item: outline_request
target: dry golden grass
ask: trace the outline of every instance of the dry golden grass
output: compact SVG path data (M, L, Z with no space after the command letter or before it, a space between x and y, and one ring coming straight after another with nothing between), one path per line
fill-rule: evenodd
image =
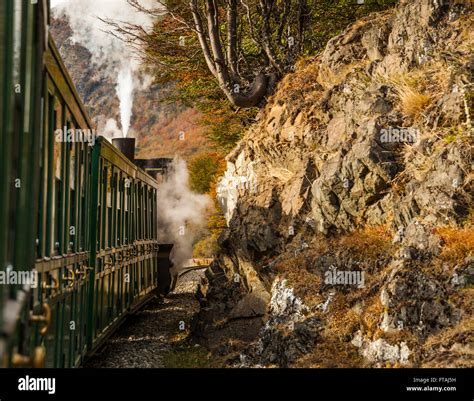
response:
M433 61L423 65L419 68L403 74L398 74L390 76L376 76L378 82L386 84L392 87L398 99L400 109L404 115L410 119L413 123L419 121L427 109L447 92L451 83L452 71L444 61Z
M404 76L390 78L389 82L393 88L400 102L401 109L404 115L415 121L419 120L423 112L431 102L431 96L420 91L413 82L409 80Z
M349 342L344 342L340 341L336 338L329 338L324 338L323 342L317 344L313 351L307 354L306 354L290 367L303 368L359 368L366 367L366 361L358 354L358 349Z
M330 306L329 314L326 326L325 327L325 337L336 338L342 342L350 340L355 332L360 328L361 318L350 306L347 301L348 301L344 294L336 294Z
M431 138L433 143L432 152L428 155L412 144L404 144L400 154L403 159L403 164L405 168L395 176L391 183L392 190L398 194L403 193L405 187L405 183L413 179L422 182L426 179L427 174L433 169L434 161L438 156L442 152L449 146L451 142L458 140L466 143L466 146L455 144L461 152L470 152L469 141L469 131L461 125L453 127L422 132L419 139ZM468 173L464 181L464 186L467 187L472 180L472 173ZM474 214L470 214L464 224L472 226Z
M361 317L361 322L363 333L367 338L373 338L376 333L381 317L381 315L384 310L380 300L378 292L377 294L367 301L367 306L364 310Z
M474 317L474 287L471 286L469 287L459 289L449 296L448 302L461 311L463 319L469 317Z
M423 353L431 356L428 360L422 361L421 367L465 367L474 365L474 348L472 344L474 344L474 318L473 309L474 289L470 288L462 291L463 304L466 304L466 300L469 301L464 310L464 317L454 326L433 334L428 337L424 343L422 349Z
M311 306L323 302L324 298L319 292L322 281L318 275L308 272L306 264L306 260L301 254L296 257L291 257L277 264L276 269L279 274L287 280L289 286L293 288L295 295L301 298L305 304Z
M288 280L288 284L294 289L295 295L299 296L309 307L318 304L325 300L323 295L319 293L323 279L314 271L314 264L318 258L331 250L337 251L341 258L347 257L353 259L362 261L371 266L376 266L385 258L392 253L394 246L391 241L391 233L387 228L380 226L370 226L336 238L327 238L323 236L317 236L306 251L295 256L291 251L275 264L275 272ZM370 290L372 281L376 280L376 275L366 270L365 280L367 285L363 289L353 288L350 294L346 296L348 301L353 302L362 297Z
M391 182L393 190L398 193L404 192L404 183L408 181L412 178L414 178L418 181L423 181L426 175L433 167L431 159L419 151L413 146L408 144L404 144L402 152L405 168L399 173L395 177Z
M474 256L474 228L464 228L438 227L435 231L442 239L445 244L439 257L441 260L455 264L463 261L466 256Z
M367 227L353 233L334 238L318 237L303 254L295 255L289 252L284 259L276 265L277 273L285 276L297 295L311 308L327 300L327 292L320 293L322 279L314 270L313 261L333 249L342 258L349 254L354 259L364 258L371 266L378 262L378 270L366 275L366 282L364 288L352 288L349 292L341 291L336 292L327 312L318 311L325 324L322 333L322 338L313 350L294 363L293 367L361 367L367 364L350 341L359 329L365 339L373 341L382 338L392 344L407 343L411 350L429 350L425 353L417 351L408 366L432 366L442 366L443 362L433 357L432 350L441 349L444 341L454 345L453 349L442 351L454 362L446 362L445 365L458 363L461 367L469 361L470 355L465 356L465 338L473 333L474 288L461 289L450 295L448 302L462 312L461 321L455 326L437 333L429 337L426 343L413 332L406 330L387 332L380 329L380 323L385 310L380 299L380 288L390 270L390 265L380 265L380 259L393 254L390 231L384 227ZM474 253L474 229L444 227L436 228L435 233L443 239L445 244L439 257L426 267L431 274L435 274L439 267L447 263L452 267L461 262L465 257ZM408 367L390 363L387 367ZM361 307L355 309L356 304Z
M419 344L419 339L413 331L407 330L397 330L389 332L382 332L380 329L381 334L376 333L390 344L399 344L402 342L406 343L410 349L416 348Z
M368 226L341 237L333 244L333 248L347 250L356 257L363 258L370 261L375 260L379 260L381 255L387 254L392 248L391 238L392 236L389 230L383 226Z
M341 67L334 71L326 66L320 66L317 77L317 79L320 85L327 90L332 88L338 85L343 82L350 73L357 69L365 67L368 64L368 60L357 60L355 62L341 66Z
M465 61L472 56L472 50L474 47L474 35L471 34L474 29L474 19L472 13L467 13L464 15L460 15L459 19L458 19L452 23L453 28L457 29L460 33L457 38L457 45L456 49L463 53L463 61Z
M319 61L317 57L303 58L296 63L295 70L296 72L288 74L282 79L278 85L278 89L274 95L269 98L269 106L278 103L284 103L290 106L294 106L296 102L304 102L310 99L320 96L322 89L318 83ZM271 108L267 106L266 110L270 110Z

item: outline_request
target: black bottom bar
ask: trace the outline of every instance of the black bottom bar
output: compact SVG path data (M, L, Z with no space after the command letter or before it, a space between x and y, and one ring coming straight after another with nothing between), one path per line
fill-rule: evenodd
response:
M55 369L45 370L5 369L0 371L0 401L29 400L93 401L97 400L132 401L159 400L214 401L260 401L264 400L281 401L315 400L320 401L351 401L355 400L374 401L446 400L453 401L472 401L474 397L474 375L472 369L241 369L212 370L184 369L169 370L165 369L120 369L116 370L104 369ZM31 379L55 379L54 394L47 394L53 391L52 381L43 380L37 381Z

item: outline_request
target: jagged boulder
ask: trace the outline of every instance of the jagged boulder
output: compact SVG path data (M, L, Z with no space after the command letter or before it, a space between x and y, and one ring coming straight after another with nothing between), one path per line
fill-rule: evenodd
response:
M254 367L270 365L285 367L302 355L312 349L320 336L321 320L317 317L311 315L308 307L294 294L292 289L288 287L286 281L278 278L274 281L271 292L271 299L269 303L269 317L260 334L259 339L254 346L241 355L238 367Z

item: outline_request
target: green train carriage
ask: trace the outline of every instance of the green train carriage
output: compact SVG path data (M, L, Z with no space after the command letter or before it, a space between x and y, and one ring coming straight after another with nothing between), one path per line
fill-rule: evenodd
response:
M159 278L157 230L157 182L135 165L105 139L95 137L92 125L52 39L47 40L48 2L8 1L0 6L0 17L3 23L1 68L8 78L3 83L2 115L10 118L3 119L1 129L2 155L0 237L0 269L10 266L25 270L36 269L39 279L36 289L17 285L0 286L0 356L3 366L77 367L107 338L128 313L132 312L153 296L164 277ZM22 79L29 88L29 92L18 96L11 90L15 68L12 58L15 37L11 33L15 29L25 30L15 42L30 64L23 60ZM18 192L11 191L19 176L21 185ZM78 139L73 135L79 132L92 134ZM20 2L22 19L17 18ZM73 133L71 141L67 133Z
M43 54L46 47L46 27L49 12L47 2L41 1L35 4L31 1L3 0L0 4L0 75L3 79L0 83L0 256L0 270L3 279L10 271L19 272L31 271L35 256L35 224L38 206L36 201L39 189L38 171L41 130L42 85L44 72L43 65ZM28 285L1 283L0 288L0 363L4 366L10 366L14 355L27 355L32 364L42 358L42 350L33 348L35 342L32 336L23 333L30 333L38 317L34 315L30 318L30 311L37 312Z
M100 342L120 323L120 319L126 311L134 311L153 296L158 285L158 255L159 245L157 239L158 230L157 223L157 182L137 167L105 139L99 138L93 152L92 187L92 203L98 206L97 213L91 213L91 244L95 244L90 253L90 265L96 268L94 288L96 293L90 298L95 303L89 306L95 319L90 326L90 339L92 343Z

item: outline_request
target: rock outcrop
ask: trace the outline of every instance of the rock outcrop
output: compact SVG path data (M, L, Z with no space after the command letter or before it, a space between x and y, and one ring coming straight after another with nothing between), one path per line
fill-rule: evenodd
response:
M249 366L347 366L348 355L354 356L352 366L466 366L473 363L473 237L472 127L473 15L470 6L447 4L434 0L401 1L396 8L364 18L330 41L322 54L301 62L293 73L285 77L252 128L227 158L227 170L218 187L218 193L229 226L221 239L221 265L230 280L239 274L242 291L268 304L266 323L254 346L242 352L239 363ZM304 319L283 319L274 311L282 280L287 277L297 296L300 287L306 313ZM350 283L328 282L330 268L349 272L358 271L365 279L364 288L357 288ZM439 361L436 355L445 340L450 345L442 350L451 357ZM327 352L335 358L327 363L319 358ZM346 357L330 352L331 347L346 351ZM314 351L321 356L312 358L307 355Z

